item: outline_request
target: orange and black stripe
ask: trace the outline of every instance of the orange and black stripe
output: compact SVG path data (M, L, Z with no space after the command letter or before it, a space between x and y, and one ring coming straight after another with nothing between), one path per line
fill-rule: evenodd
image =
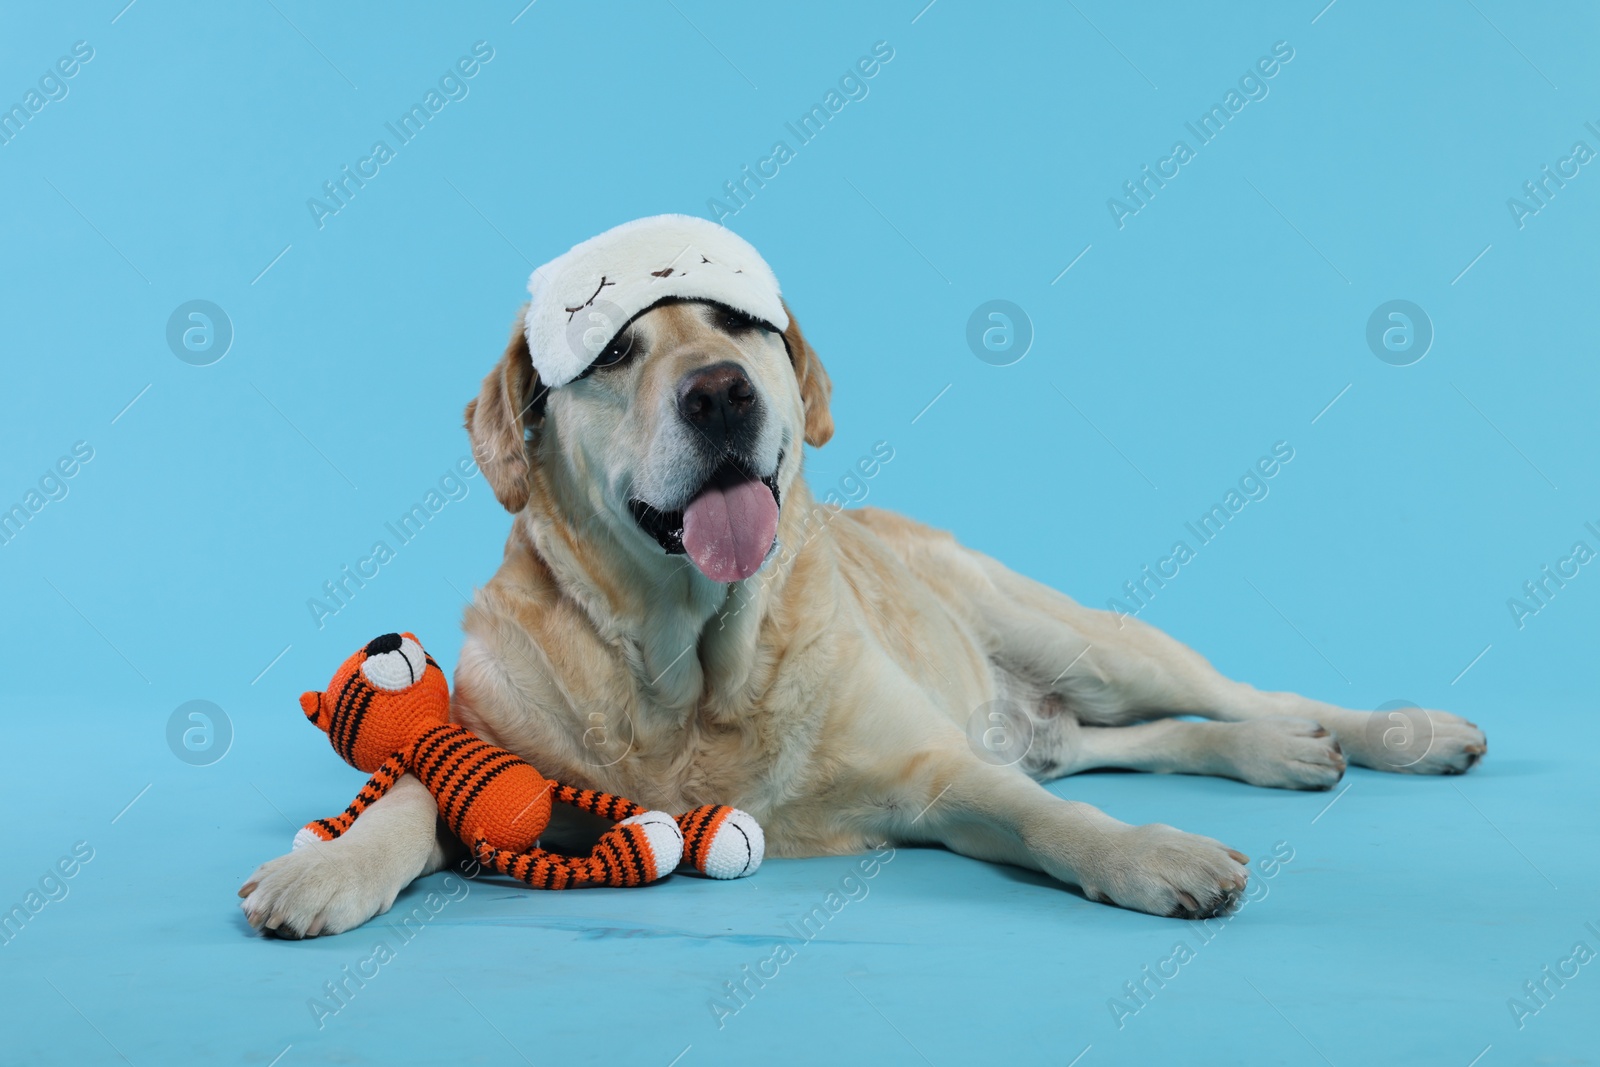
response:
M355 743L361 723L377 694L377 690L366 679L360 669L351 672L334 703L328 733L332 745L347 762L355 762Z
M421 736L415 750L416 758L411 762L416 774L437 800L440 812L454 833L460 834L485 786L505 771L525 762L510 752L484 741L459 724L447 723L432 728Z
M690 810L676 818L684 839L684 861L691 863L699 870L705 870L712 842L726 818L734 809L720 805L705 805Z
M614 822L643 813L648 809L629 800L606 793L563 785L558 785L552 794L552 799Z
M519 854L495 848L480 837L473 849L480 861L500 873L508 875L538 889L563 889L595 884L617 887L632 887L648 883L665 873L657 870L653 853L644 827L636 825L618 825L606 832L589 855L584 857L568 857L538 848Z

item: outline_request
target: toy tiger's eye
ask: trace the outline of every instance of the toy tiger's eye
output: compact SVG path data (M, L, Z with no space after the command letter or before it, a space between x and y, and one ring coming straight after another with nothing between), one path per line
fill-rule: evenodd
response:
M425 654L417 642L408 637L402 637L398 646L375 654L369 654L362 664L361 669L368 682L377 688L389 691L403 690L414 684L422 675L426 665Z

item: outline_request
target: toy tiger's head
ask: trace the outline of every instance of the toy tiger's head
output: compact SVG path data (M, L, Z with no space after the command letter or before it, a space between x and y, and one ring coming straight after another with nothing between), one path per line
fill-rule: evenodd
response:
M367 773L375 772L388 756L406 749L425 729L448 721L450 707L447 681L440 667L410 633L391 633L377 637L343 663L325 692L307 691L299 700L308 720L327 733L334 748L348 763Z

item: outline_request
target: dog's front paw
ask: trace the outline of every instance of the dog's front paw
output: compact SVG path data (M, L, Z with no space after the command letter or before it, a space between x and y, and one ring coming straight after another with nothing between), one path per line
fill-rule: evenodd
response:
M1090 898L1157 915L1187 918L1204 918L1230 910L1241 895L1248 880L1247 857L1211 838L1185 833L1165 824L1149 824L1120 830L1114 842L1114 855L1106 856L1101 873L1084 879L1082 888Z
M1351 744L1357 739L1346 739L1345 746L1353 761L1378 770L1416 774L1461 774L1473 767L1487 754L1486 734L1474 724L1451 713L1408 706L1392 710L1375 712L1368 719L1358 744Z
M241 908L252 926L279 937L294 939L345 932L390 909L399 891L363 860L361 846L346 839L298 844L293 851L261 865L240 888Z

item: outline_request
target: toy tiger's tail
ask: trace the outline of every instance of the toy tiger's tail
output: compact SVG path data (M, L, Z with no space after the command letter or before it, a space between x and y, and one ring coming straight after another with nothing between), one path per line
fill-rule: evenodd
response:
M296 833L292 848L299 848L314 841L330 841L344 834L362 813L391 789L404 772L402 755L396 752L383 763L359 792L345 811L333 818L313 820Z
M537 848L519 854L492 847L480 837L475 844L474 851L482 863L538 889L564 889L590 885L629 887L650 883L672 872L682 860L683 836L675 821L665 813L641 809L604 833L589 855L582 857L563 856Z

